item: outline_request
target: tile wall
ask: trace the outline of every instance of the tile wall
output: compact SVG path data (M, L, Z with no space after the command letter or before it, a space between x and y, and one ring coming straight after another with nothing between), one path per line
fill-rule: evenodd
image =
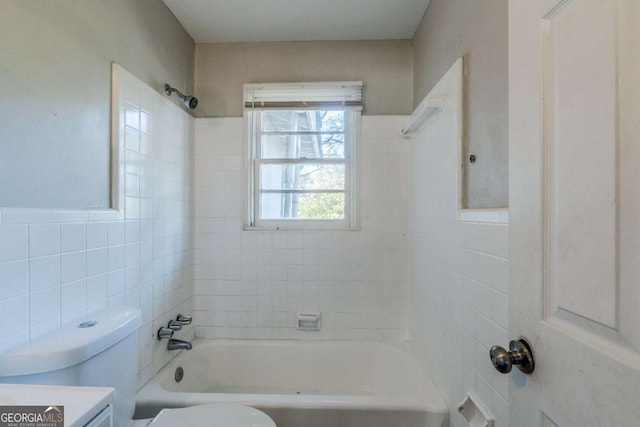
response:
M112 306L125 305L140 307L143 317L140 339L140 385L145 382L174 355L154 339L155 330L179 313L191 313L193 308L192 159L193 118L131 75L123 71L121 83L120 115L124 120L121 130L124 148L122 199L124 208L119 211L78 211L26 209L0 209L0 312L11 327L0 335L0 352L58 328L66 323L93 311ZM185 337L193 334L193 328L184 331Z
M194 119L132 77L128 83L123 111L127 113L123 135L125 147L124 209L118 212L0 209L0 312L12 321L12 329L0 336L0 351L57 328L76 317L109 306L128 304L142 309L140 384L144 383L172 357L153 337L155 330L179 312L194 313L197 336L215 338L410 340L446 395L449 406L454 409L468 388L475 391L492 410L499 427L506 427L508 394L506 376L495 374L488 362L488 348L494 343L507 343L508 227L505 214L460 216L457 210L456 141L434 141L431 125L410 140L397 136L407 119L403 116L366 116L362 118L361 169L361 231L243 231L244 160L243 121L239 118L195 119L195 147L190 144L194 131ZM298 311L322 311L321 332L297 332L294 318ZM453 426L463 426L460 415L451 413ZM183 337L190 338L194 331L187 329Z
M468 425L456 410L468 390L473 390L496 418L496 427L508 427L508 376L495 372L489 360L489 348L495 344L506 345L508 341L508 217L506 210L458 212L457 139L450 126L455 126L455 116L444 110L429 121L412 139L413 177L411 195L410 221L412 273L410 333L414 349L430 369L450 408L452 426L460 427Z
M195 197L196 227L195 239L196 255L195 309L196 335L204 337L219 338L403 340L407 338L409 295L407 221L409 166L409 145L399 137L399 131L406 122L406 116L363 116L362 121L362 139L359 158L361 163L361 231L243 231L244 165L243 119L237 118L196 119ZM296 331L296 313L300 311L322 312L321 332Z

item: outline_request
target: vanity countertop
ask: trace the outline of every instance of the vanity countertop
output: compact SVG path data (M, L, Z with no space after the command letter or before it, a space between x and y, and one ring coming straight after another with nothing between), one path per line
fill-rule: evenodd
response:
M113 388L91 387L75 387L44 385L0 384L0 406L14 405L27 406L45 405L50 406L64 406L64 427L81 427L85 425L109 404L113 404L115 394Z

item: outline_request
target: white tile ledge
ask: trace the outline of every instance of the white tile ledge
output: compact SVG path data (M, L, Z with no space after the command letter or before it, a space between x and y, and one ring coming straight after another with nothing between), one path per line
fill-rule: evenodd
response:
M464 209L458 210L458 220L464 222L490 223L499 224L509 224L509 211L507 207L503 209Z
M74 209L34 208L4 208L0 207L0 224L33 224L50 223L73 222L110 221L121 220L125 218L121 211L114 209Z

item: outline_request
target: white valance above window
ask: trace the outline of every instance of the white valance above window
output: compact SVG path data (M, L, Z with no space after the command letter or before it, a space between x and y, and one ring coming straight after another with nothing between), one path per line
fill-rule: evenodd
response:
M323 82L301 83L261 83L244 85L244 102L245 108L308 108L321 107L325 108L333 106L343 108L362 109L362 92L363 84L360 80L350 82Z

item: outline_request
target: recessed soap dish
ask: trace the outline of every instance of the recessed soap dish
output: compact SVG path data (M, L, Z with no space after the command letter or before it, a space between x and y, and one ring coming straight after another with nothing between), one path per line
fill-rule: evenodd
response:
M458 411L465 419L470 427L494 427L494 420L492 416L479 399L472 391L468 391L467 396L458 406Z
M304 331L320 331L320 323L321 313L319 312L307 313L297 312L297 329Z

